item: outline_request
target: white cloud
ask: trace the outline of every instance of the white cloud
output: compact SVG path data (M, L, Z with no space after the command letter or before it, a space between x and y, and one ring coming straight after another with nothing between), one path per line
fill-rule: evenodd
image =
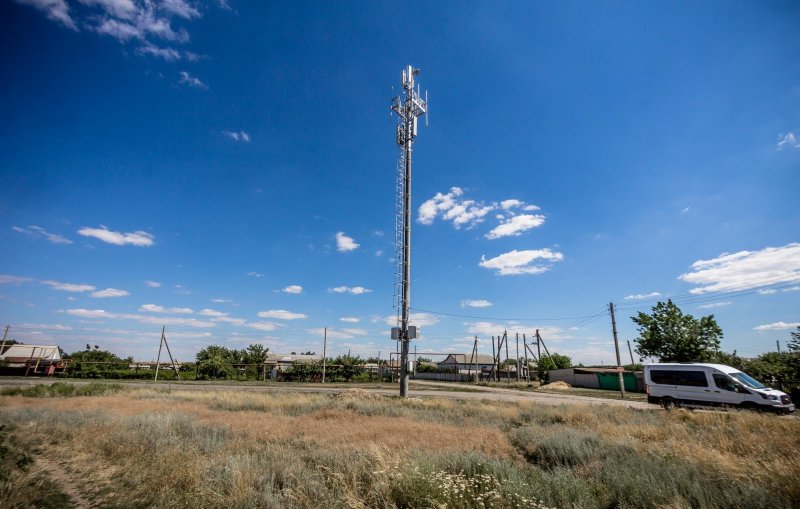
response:
M65 0L17 0L18 2L35 7L44 13L47 18L60 23L73 30L78 31L78 27L70 14L69 6Z
M270 310L266 311L262 311L257 313L258 318L268 318L286 320L304 319L307 318L307 315L300 313L296 313L284 310Z
M780 291L785 292L789 292L800 291L800 286L793 286L788 288L784 288Z
M430 313L420 312L415 313L413 311L409 316L409 324L419 327L434 325L440 322L440 318L436 315ZM397 315L389 315L384 318L384 322L388 325L393 327L397 325Z
M97 290L93 285L78 284L64 283L52 280L44 280L40 282L51 287L57 290L77 293L86 292L91 292Z
M217 317L211 318L211 321L216 322L220 322L229 323L233 325L240 326L245 324L246 320L240 318L236 318L227 316L219 316Z
M800 326L800 322L787 323L782 321L769 324L761 325L754 327L754 330L762 332L764 331L777 330L784 330L795 329Z
M200 315L212 317L218 317L216 318L227 316L227 313L211 309L206 308L201 310L197 313Z
M724 302L718 302L699 305L698 308L705 309L710 309L727 306L732 304L732 302L728 301Z
M100 319L131 320L146 324L155 325L169 325L188 326L198 328L208 328L217 326L214 322L198 320L194 318L186 318L162 316L152 316L122 313L114 313L103 310L80 309L66 309L67 314L84 318Z
M147 286L153 288L157 288L162 286L162 284L160 282L148 280L145 280L143 283Z
M124 233L110 230L106 227L101 225L99 228L82 227L77 233L83 236L96 238L104 242L120 246L127 245L131 245L141 247L148 247L154 245L154 235L143 231L137 231L129 233Z
M13 230L24 234L33 238L43 238L48 241L55 244L72 244L73 241L57 234L50 233L38 226L33 225L26 228L15 226L12 227Z
M768 289L764 290L759 290L756 292L760 295L772 295L777 293L777 290L773 289Z
M487 300L480 299L478 300L462 300L460 304L462 308L465 307L483 308L492 306L492 303Z
M303 287L299 285L289 285L281 290L282 292L292 294L301 294L303 291Z
M188 85L188 86L205 90L209 90L209 87L197 77L193 76L187 71L179 71L179 83Z
M162 9L185 19L199 18L202 14L187 2L183 0L162 0L160 6Z
M253 329L264 331L272 331L278 328L280 325L270 322L252 322L244 324L245 326Z
M177 308L179 307L167 308L153 304L145 304L139 307L139 311L156 313L173 314L191 314L195 312L190 308Z
M497 210L505 211L504 214L496 214L496 219L507 221L508 225L488 235L487 238L497 238L509 235L518 235L523 231L541 225L544 221L544 216L525 215L523 219L512 220L506 218L505 214L510 214L512 218L516 215L513 209L521 209L525 211L539 210L537 206L527 204L519 199L509 199L488 204L469 199L462 199L464 192L460 187L452 187L447 194L438 193L432 198L422 203L418 209L417 222L426 225L431 225L438 216L443 220L452 221L454 228L459 229L464 225L469 230L484 221L490 212Z
M552 251L548 248L537 250L525 250L521 251L513 250L488 260L483 255L479 266L490 269L496 270L496 274L501 275L521 275L526 274L533 275L540 274L549 270L552 263L562 261L564 257L562 253ZM540 264L534 264L540 260ZM543 261L545 265L541 264Z
M661 295L659 292L655 291L647 294L635 294L629 295L624 297L625 300L640 300L647 299L660 296Z
M329 289L328 291L334 293L349 293L355 295L365 294L372 292L372 290L359 286L352 287L344 286L341 286Z
M790 131L790 132L783 134L778 135L778 141L776 147L777 150L781 150L784 148L800 148L800 140L794 133Z
M342 252L347 252L352 251L357 249L360 245L359 243L355 242L353 238L348 236L342 231L336 233L335 237L337 246L337 251Z
M466 322L467 333L483 336L497 336L507 332L509 339L513 341L512 335L520 334L520 345L522 346L523 333L527 337L528 341L534 339L535 331L538 329L545 343L549 341L559 341L567 338L562 328L556 326L542 327L527 326L516 323L495 323L486 321Z
M340 330L329 328L328 327L327 331L323 328L315 328L311 329L306 329L307 333L317 336L322 337L327 334L327 339L352 339L355 337L352 331L354 329L344 329Z
M245 274L248 276L256 278L261 278L265 275L263 274L258 272L252 271Z
M218 303L230 303L234 302L230 299L220 298L213 298L212 297L211 302Z
M690 290L693 295L734 289L738 291L755 288L761 286L795 280L800 277L800 243L792 243L781 247L768 247L758 251L741 251L733 254L725 253L711 260L699 260L692 264L693 271L679 276L679 279L699 286Z
M243 142L250 142L250 138L249 134L244 131L223 131L222 133L229 138L236 142L242 141Z
M0 275L0 284L10 284L17 285L33 281L33 278L25 277L10 275Z
M122 297L130 295L128 291L111 288L106 288L108 289L93 292L90 296L94 298L106 298Z
M495 239L508 236L518 236L528 230L541 226L545 221L545 216L539 215L522 214L514 216L503 222L484 236L488 239Z
M355 317L343 317L339 318L340 321L348 323L359 323L360 321L360 319Z

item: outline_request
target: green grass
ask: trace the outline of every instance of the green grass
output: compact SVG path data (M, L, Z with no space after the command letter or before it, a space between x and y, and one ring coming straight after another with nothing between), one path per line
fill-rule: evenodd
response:
M42 397L65 397L88 396L96 396L116 393L124 390L122 385L116 384L93 382L86 384L71 384L60 382L56 382L51 384L38 384L33 386L4 388L0 391L0 395L7 396Z

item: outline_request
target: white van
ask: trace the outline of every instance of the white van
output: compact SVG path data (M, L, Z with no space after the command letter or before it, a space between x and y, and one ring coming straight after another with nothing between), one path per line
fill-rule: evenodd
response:
M644 377L649 403L660 404L666 408L674 406L733 406L742 408L771 410L782 413L795 412L795 406L788 395L783 392L767 387L745 373L726 365L701 363L681 363L677 364L652 364L644 366Z

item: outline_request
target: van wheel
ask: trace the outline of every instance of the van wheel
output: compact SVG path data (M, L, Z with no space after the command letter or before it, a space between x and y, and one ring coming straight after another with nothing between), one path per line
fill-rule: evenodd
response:
M662 407L666 410L671 410L677 408L677 404L674 399L667 397L666 397L662 399L661 403Z

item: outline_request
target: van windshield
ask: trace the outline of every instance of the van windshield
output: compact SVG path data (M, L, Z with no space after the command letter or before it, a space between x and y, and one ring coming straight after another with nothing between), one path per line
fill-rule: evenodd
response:
M734 372L728 374L740 382L744 385L751 388L758 389L762 389L766 388L763 384L746 374L741 372Z

